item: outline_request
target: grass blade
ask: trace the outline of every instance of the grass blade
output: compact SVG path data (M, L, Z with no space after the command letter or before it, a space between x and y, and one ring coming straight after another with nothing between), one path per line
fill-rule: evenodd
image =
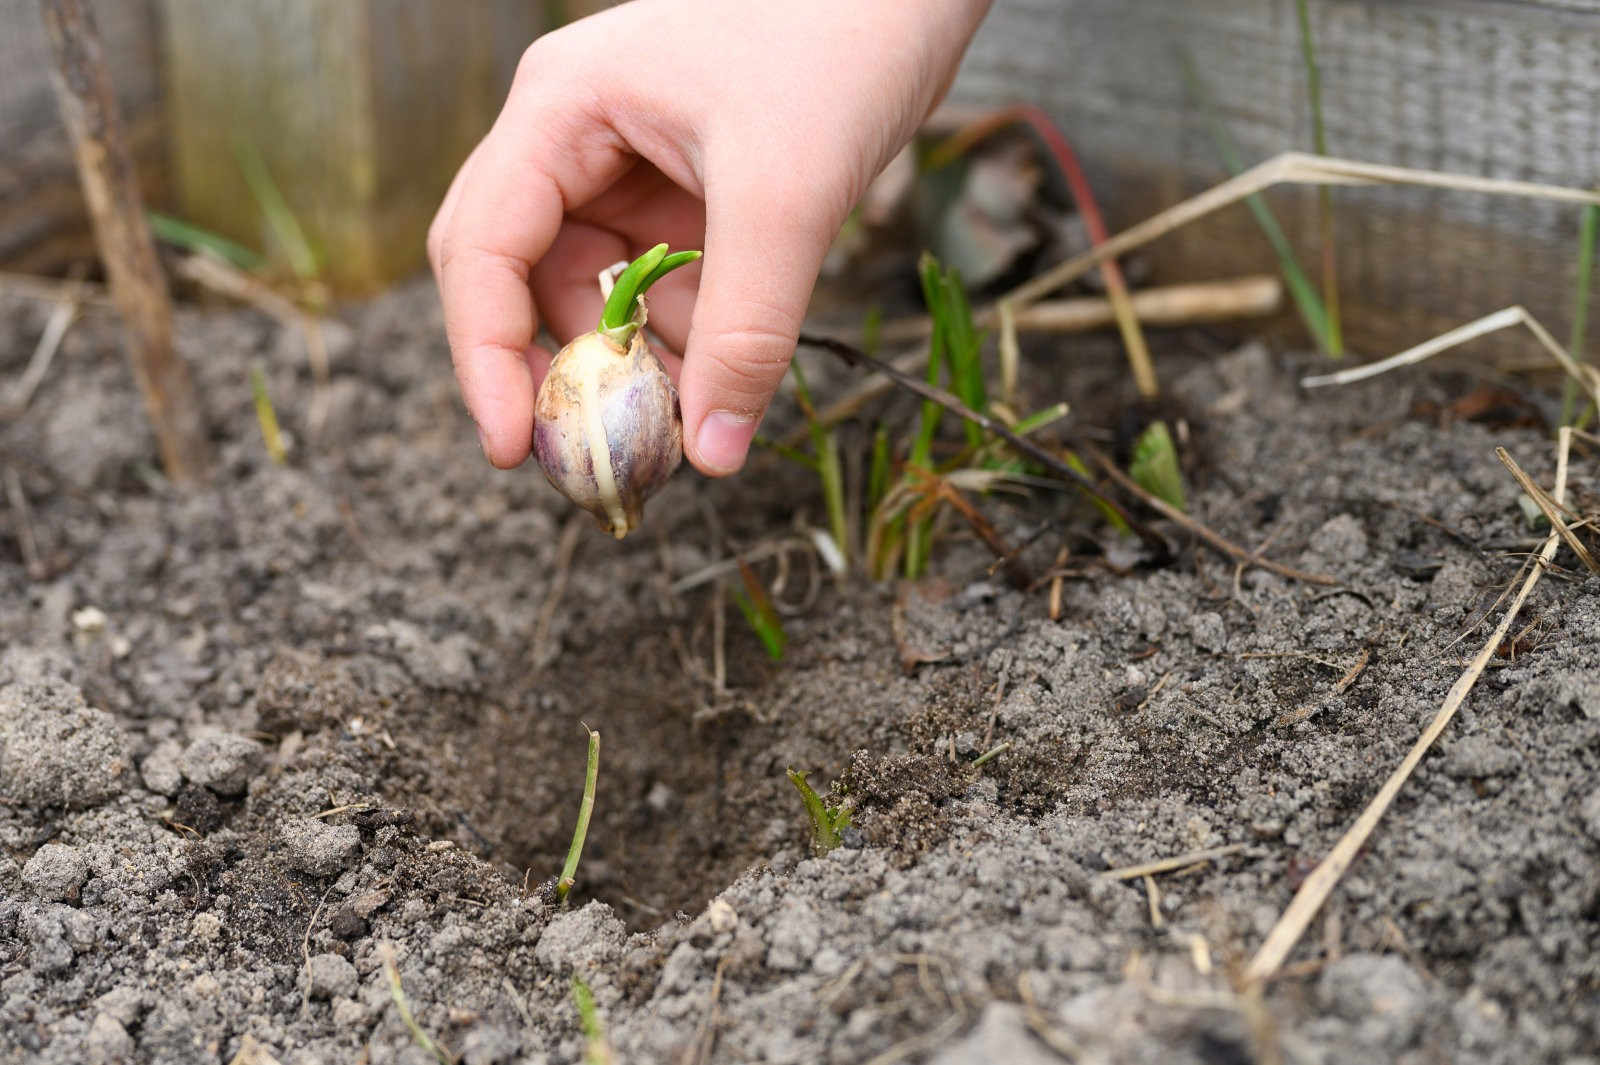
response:
M251 367L251 384L255 410L265 446L273 464L282 465L286 462L286 449L272 402L268 393L265 375L259 364Z
M1323 302L1327 323L1327 353L1334 358L1343 357L1343 347L1336 260L1335 232L1331 188L1325 185L1319 187L1319 225L1322 261ZM1301 33L1302 55L1307 77L1307 94L1312 123L1314 151L1319 155L1328 156L1322 103L1320 70L1316 58L1307 0L1296 0Z
M1245 198L1246 204L1275 254L1285 283L1308 330L1322 350L1331 350L1332 329L1327 311L1313 284L1300 265L1286 234L1262 195L1254 193ZM1187 52L1180 55L1185 77L1204 114L1217 153L1230 175L1237 176L1245 171L1241 157L1216 108L1214 100L1195 69Z
M1576 362L1585 363L1584 350L1587 339L1587 319L1597 239L1597 231L1600 227L1600 207L1589 205L1584 208L1580 225L1579 257L1570 340L1567 351ZM1576 382L1569 377L1564 388L1562 423L1573 424L1578 395Z
M734 589L734 599L741 612L762 643L770 659L776 662L782 660L787 644L787 636L770 598L753 570L743 559L739 559L739 570L744 590Z
M182 220L156 211L146 211L146 217L153 233L159 240L193 252L208 252L216 255L232 265L244 271L255 271L265 263L263 257L254 251L225 237Z
M593 810L597 783L600 748L600 734L584 724L584 728L588 735L588 751L584 790L577 824L556 889L558 900L564 903L574 882Z
M835 430L822 422L818 415L802 369L798 360L791 360L791 372L795 381L797 402L805 419L815 454L815 467L820 479L832 537L842 556L848 561L851 540L848 514L845 502L843 467Z
M320 274L319 259L297 218L271 174L263 157L254 143L240 135L234 139L235 156L246 183L262 212L273 235L282 248L292 271L302 281L316 280Z

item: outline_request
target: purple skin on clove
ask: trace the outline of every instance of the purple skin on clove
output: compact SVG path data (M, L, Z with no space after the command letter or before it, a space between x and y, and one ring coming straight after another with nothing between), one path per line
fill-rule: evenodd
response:
M664 485L682 459L682 423L676 391L663 366L643 338L647 315L643 292L664 275L701 257L697 250L668 254L668 245L659 244L624 267L609 288L610 271L601 276L606 302L597 329L574 339L557 354L535 400L534 452L550 483L620 539L641 524L644 501Z
M620 539L641 524L644 501L664 485L682 459L682 427L676 390L658 358L650 351L641 330L634 333L625 348L600 332L582 335L558 353L539 392L535 409L535 454L550 483L596 519L600 526Z

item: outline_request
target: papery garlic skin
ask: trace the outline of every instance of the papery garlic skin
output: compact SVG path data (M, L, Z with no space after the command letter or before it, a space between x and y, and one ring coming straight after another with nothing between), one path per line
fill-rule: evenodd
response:
M682 425L676 389L639 329L625 346L599 332L583 334L556 354L535 403L534 452L549 482L619 539L640 525L644 501L663 486L682 460Z

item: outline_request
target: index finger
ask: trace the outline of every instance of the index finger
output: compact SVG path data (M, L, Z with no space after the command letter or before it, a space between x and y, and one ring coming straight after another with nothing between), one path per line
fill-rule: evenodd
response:
M528 282L532 267L552 246L566 210L593 197L627 168L628 156L604 122L580 106L563 108L555 101L536 99L532 90L515 88L493 129L473 154L438 238L437 275L452 358L466 406L478 426L485 454L494 466L510 469L527 459L532 441L534 387L528 359L539 324Z

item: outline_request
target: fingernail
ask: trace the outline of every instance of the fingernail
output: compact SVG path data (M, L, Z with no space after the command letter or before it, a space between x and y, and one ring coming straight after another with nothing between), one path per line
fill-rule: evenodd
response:
M487 458L489 452L489 438L481 426L476 426L480 446Z
M724 410L710 412L702 421L696 440L696 449L702 466L718 474L731 474L742 467L756 429L756 419L752 416Z

